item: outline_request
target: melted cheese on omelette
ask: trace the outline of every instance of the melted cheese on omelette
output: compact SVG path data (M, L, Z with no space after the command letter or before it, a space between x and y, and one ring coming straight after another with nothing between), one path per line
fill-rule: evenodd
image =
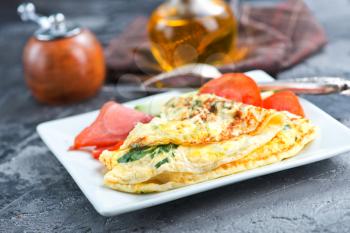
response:
M129 192L139 193L163 191L224 176L285 159L296 154L309 142L315 137L315 129L306 119L282 112L258 108L237 103L212 95L203 95L191 94L175 98L168 102L163 109L160 117L153 120L147 124L138 124L130 134L119 151L104 151L99 160L107 167L108 171L105 176L104 181L106 185L114 189Z
M269 121L272 115L276 113L275 111L238 103L210 94L205 94L199 95L196 93L192 93L183 96L174 98L167 103L163 109L161 116L155 118L147 124L138 123L131 132L122 146L123 149L130 147L141 146L166 144L173 143L179 145L190 145L205 144L223 141L244 134L250 133L264 127Z

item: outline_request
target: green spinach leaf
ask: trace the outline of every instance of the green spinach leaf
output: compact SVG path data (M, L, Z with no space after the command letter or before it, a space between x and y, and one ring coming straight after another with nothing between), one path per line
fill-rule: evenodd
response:
M153 158L158 155L163 153L167 153L177 148L177 145L173 144L168 144L164 145L160 145L148 147L136 147L131 149L125 154L117 160L119 164L120 163L126 163L135 161L140 159L147 155L148 155L152 158Z
M169 159L167 158L164 159L158 162L155 166L157 169L164 164L169 162Z

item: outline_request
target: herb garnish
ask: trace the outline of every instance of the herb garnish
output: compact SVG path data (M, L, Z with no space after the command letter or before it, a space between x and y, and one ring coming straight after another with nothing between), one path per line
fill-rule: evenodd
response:
M136 147L131 149L125 154L117 160L119 164L120 163L126 163L135 161L140 159L147 155L148 155L152 158L159 154L166 153L167 153L176 148L177 148L177 145L173 144L167 144L165 145L161 145L153 146L147 147L149 146L143 147Z
M167 158L164 159L158 162L155 166L157 169L164 164L169 162L169 159Z
M125 163L130 162L141 159L143 157L147 154L146 151L148 150L143 147L136 147L129 150L129 151L117 160L119 164L120 163Z
M197 108L202 106L202 102L199 100L195 100L193 103L192 101L191 110L195 110Z
M286 124L283 129L283 130L287 130L291 129L291 126L288 124Z

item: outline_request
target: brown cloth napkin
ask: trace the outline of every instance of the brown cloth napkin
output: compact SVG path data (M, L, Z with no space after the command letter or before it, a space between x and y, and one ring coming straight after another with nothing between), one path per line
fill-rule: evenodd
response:
M302 0L289 0L272 6L255 6L247 4L240 5L239 30L238 48L249 48L248 54L244 59L231 64L224 65L219 67L222 72L244 71L255 69L261 69L273 74L292 66L298 63L318 50L326 44L326 36L324 31L320 25L313 16ZM147 19L144 17L138 17L117 37L111 41L106 50L107 65L112 74L135 73L143 72L148 74L161 71L158 65L154 59L149 49L146 29Z

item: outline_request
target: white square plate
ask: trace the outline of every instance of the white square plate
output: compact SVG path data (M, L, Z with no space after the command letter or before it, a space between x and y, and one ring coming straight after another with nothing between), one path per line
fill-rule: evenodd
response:
M161 193L137 195L120 192L112 190L103 186L103 166L86 153L77 151L68 151L69 146L71 146L75 137L83 128L87 126L96 118L98 111L96 111L40 124L37 128L38 133L53 153L66 169L95 208L101 215L110 216L156 205L201 192L267 174L303 165L326 159L346 151L350 150L350 130L320 109L306 100L300 99L306 114L314 124L319 127L319 133L316 139L299 154L292 158L278 163L209 181ZM126 106L132 107L138 104L161 99L169 98L179 94L175 92L169 92L125 103ZM247 74L257 81L271 80L272 78L263 71L252 71Z

